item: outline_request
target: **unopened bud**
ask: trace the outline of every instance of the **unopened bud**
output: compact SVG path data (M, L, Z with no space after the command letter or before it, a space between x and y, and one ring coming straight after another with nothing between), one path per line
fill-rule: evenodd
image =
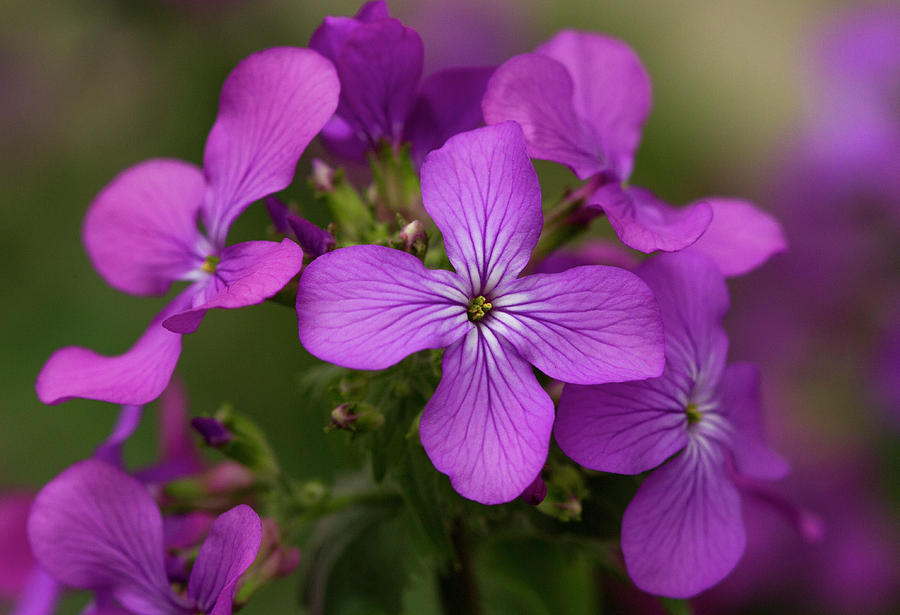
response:
M391 242L391 247L402 250L421 258L427 250L428 241L424 226L419 220L414 220L403 227Z
M373 431L381 427L384 423L384 416L367 404L350 402L339 405L331 411L331 422L324 429L328 432L338 429L362 433Z
M234 436L220 421L210 417L196 417L191 420L191 425L201 436L207 445L214 448L219 448L232 440Z
M520 496L521 499L532 506L537 506L546 498L547 492L547 485L539 474L538 477L524 490Z
M312 159L312 175L311 179L315 189L320 192L331 192L334 188L334 182L335 170L321 159Z

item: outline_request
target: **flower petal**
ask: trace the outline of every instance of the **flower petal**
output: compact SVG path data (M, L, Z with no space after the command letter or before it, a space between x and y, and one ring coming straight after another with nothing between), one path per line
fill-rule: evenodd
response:
M422 195L425 208L442 232L447 255L458 273L470 282L473 295L487 293L504 281L515 278L527 263L539 237L543 221L540 187L536 173L525 151L525 143L521 128L512 121L455 135L445 145L427 156L422 168Z
M265 200L266 207L278 231L286 235L292 235L300 245L305 256L309 258L315 258L333 249L335 245L335 239L331 232L322 229L294 213L279 198L269 195Z
M487 326L510 342L522 357L548 375L564 382L580 384L597 384L649 378L661 375L664 367L663 331L658 308L650 288L635 274L615 267L585 266L554 274L535 274L511 281L497 288L490 298L493 308L485 322Z
M83 240L93 266L110 285L124 292L137 295L165 295L171 283L203 264L205 239L199 233L197 216L203 201L205 182L202 172L195 165L172 159L153 159L135 165L118 174L98 195L90 206L84 221Z
M335 63L341 83L340 103L337 114L349 124L361 138L366 138L372 148L382 139L397 142L401 136L403 125L415 100L416 90L422 74L424 51L422 41L417 32L395 19L382 19L359 25L348 35L335 59Z
M383 369L420 350L448 346L473 326L466 317L467 297L459 287L461 281L449 271L429 271L413 255L382 246L362 245L335 250L316 259L302 272L297 297L297 309L300 341L309 352L323 360L354 369Z
M581 465L595 470L625 474L636 474L656 467L687 445L687 422L685 412L685 399L689 393L680 380L667 373L661 377L642 381L589 386L566 385L560 398L554 432L557 443L568 456Z
M169 587L163 562L163 540L161 515L152 497L141 483L109 464L96 460L86 460L73 465L47 484L37 496L29 519L28 533L36 557L41 566L61 582L78 588L110 591L123 606L139 615L150 615L187 613Z
M94 451L92 458L104 461L121 469L124 469L123 452L123 446L138 427L143 413L143 406L126 405L121 408L112 432Z
M629 270L635 269L639 262L633 253L618 242L611 240L601 240L597 239L588 241L575 248L566 247L554 251L541 261L536 268L537 273L558 273L574 267L586 265L606 265L618 267Z
M749 202L735 199L719 198L709 198L703 200L712 207L713 217L709 227L689 249L704 253L715 261L724 275L729 277L745 274L760 266L773 255L787 249L787 243L782 227L775 217L759 209Z
M142 405L153 400L162 393L170 379L181 352L181 335L172 332L162 326L162 322L171 314L179 312L189 305L194 289L190 286L177 297L153 319L145 332L130 349L121 355L115 356L100 355L89 349L71 346L56 351L46 362L37 378L36 391L39 399L46 404L56 404L74 398L85 398L120 404Z
M33 495L28 493L5 493L0 496L0 547L4 556L0 559L0 598L11 599L16 598L26 585L31 571L35 563L25 532L29 510L33 500Z
M443 357L443 376L437 389L425 407L419 427L422 444L436 469L448 475L455 489L463 496L485 504L498 504L514 500L533 482L546 461L553 418L553 402L538 383L530 367L509 344L486 328L480 327L469 332L466 337L449 347Z
M637 55L626 43L615 38L596 33L564 30L537 48L535 53L550 57L562 64L570 75L574 88L572 99L575 112L582 122L592 128L601 145L600 151L605 155L608 167L623 181L629 178L633 165L634 155L640 140L642 128L651 107L651 87L650 78Z
M262 537L262 525L259 517L253 509L246 505L238 505L220 516L213 522L208 536L201 547L190 576L187 593L189 597L194 600L202 612L212 615L231 615L233 597L239 577L254 561L260 546Z
M9 615L52 615L57 612L57 607L63 588L57 580L39 567L35 566L29 570L24 571L29 573L27 580L17 599L14 607ZM26 534L23 527L23 539Z
M160 397L157 410L159 427L159 462L131 473L145 484L159 484L200 473L206 465L195 444L189 428L190 420L187 403L187 397L183 383L175 376Z
M489 78L495 69L491 67L450 68L433 74L423 81L415 104L406 123L404 140L411 143L411 156L419 166L427 153L442 146L448 138L464 131L475 129L483 124L481 104Z
M750 363L736 363L728 366L724 373L721 386L722 390L721 413L726 416L734 429L735 435L731 440L731 449L737 471L751 477L772 480L783 478L789 471L788 463L767 445L760 402L760 375L758 367Z
M218 115L207 140L204 155L204 169L208 183L203 210L203 219L214 244L221 249L232 221L252 202L288 186L293 180L297 162L309 143L331 117L336 108L340 87L334 68L328 60L312 50L286 47L278 47L254 53L240 63L225 80L220 99Z
M486 124L496 124L511 120L517 122L524 132L528 155L534 158L549 160L568 166L579 178L585 179L607 168L599 137L590 125L584 122L577 116L573 105L574 89L572 78L564 66L550 57L534 53L515 56L499 67L489 80L482 103L482 110Z
M681 250L696 242L709 226L713 216L711 207L706 202L698 202L681 209L674 208L658 198L649 191L634 187L623 190L617 183L609 183L597 190L590 198L591 206L602 209L619 239L631 248L647 253L659 250L668 252Z
M677 598L690 597L719 582L734 568L743 552L746 540L738 492L726 476L724 454L701 440L693 440L682 453L648 476L625 511L622 523L622 547L629 575L638 587L650 593Z
M163 321L163 326L173 332L187 334L195 331L207 310L215 308L233 309L257 304L274 295L286 285L299 271L302 265L303 255L302 249L292 240L284 239L279 243L268 241L253 241L236 244L225 248L215 272L204 285L202 293L196 295L191 309L173 315Z
M674 374L693 380L697 394L711 395L718 387L727 356L728 340L721 323L729 306L729 298L724 279L713 262L701 254L679 253L659 255L645 262L636 272L650 287L658 302L665 332L665 351L667 366ZM698 404L706 399L691 399Z

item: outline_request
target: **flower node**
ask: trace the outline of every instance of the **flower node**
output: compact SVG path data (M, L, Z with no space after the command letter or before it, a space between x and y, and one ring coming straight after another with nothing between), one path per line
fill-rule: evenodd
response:
M702 418L703 412L699 410L696 403L689 403L686 408L685 412L686 412L688 423L694 424L700 422Z
M478 322L482 320L492 308L492 304L483 296L479 295L471 300L467 311L468 319L472 322Z
M201 268L203 271L211 274L216 272L217 266L221 260L221 258L213 255L207 255Z

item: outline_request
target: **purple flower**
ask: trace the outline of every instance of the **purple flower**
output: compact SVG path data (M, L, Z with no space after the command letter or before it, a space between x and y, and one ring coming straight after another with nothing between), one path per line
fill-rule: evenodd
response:
M650 108L651 88L649 77L638 57L623 41L599 34L567 30L558 34L532 52L516 56L497 69L489 81L481 107L488 125L514 119L524 128L529 156L565 164L582 180L592 179L599 186L587 200L590 207L603 210L616 234L626 245L642 252L677 251L694 244L708 228L715 229L716 217L725 216L723 232L708 240L711 256L719 256L723 247L720 235L746 223L765 230L765 235L740 235L725 246L725 274L747 271L784 247L779 228L771 229L772 219L749 204L716 198L707 199L676 210L646 189L627 186L642 128Z
M317 257L334 248L335 244L335 239L332 233L319 227L291 211L286 204L276 197L272 196L267 196L264 201L267 209L276 229L280 233L294 237L303 249L304 255L312 259ZM318 161L314 160L314 165Z
M645 479L625 512L622 524L622 547L629 572L638 587L648 592L675 597L689 597L717 583L733 569L746 546L738 492L729 475L731 464L742 475L773 480L786 474L788 465L765 445L759 406L759 375L755 366L743 362L726 367L728 341L721 324L729 303L724 279L711 260L696 254L664 255L647 262L638 272L657 297L664 325L667 363L662 377L638 382L592 386L565 386L560 402L554 436L564 452L577 462L591 469L633 475L664 464Z
M181 334L192 333L210 308L236 308L259 303L277 292L301 269L303 251L293 242L252 241L225 247L225 240L231 223L251 202L290 185L299 156L336 108L339 86L332 65L314 51L284 47L257 52L241 62L227 78L221 94L219 114L206 142L203 170L183 161L153 158L123 171L98 195L87 214L83 230L85 246L96 270L115 288L134 295L164 295L173 282L183 280L192 282L153 321L135 345L123 355L109 358L80 347L66 347L53 354L40 373L35 389L43 403L57 403L77 396L124 404L143 404L157 397L168 383L181 351ZM198 217L202 220L208 234L198 231Z
M105 597L111 597L135 615L187 615L199 612L209 615L231 615L233 598L240 575L254 562L261 540L261 521L249 506L240 505L218 517L199 551L188 581L186 596L175 595L166 573L163 521L158 507L143 484L110 464L97 460L86 460L73 465L46 485L37 496L28 522L28 533L35 556L42 567L59 580L69 586L92 590Z
M429 151L441 146L449 136L482 125L480 102L493 68L479 67L451 68L432 74L419 86L423 68L424 49L419 33L390 17L386 2L378 0L364 4L355 17L327 17L310 39L310 46L334 62L341 82L340 102L336 115L323 130L322 139L336 154L351 159L362 159L367 151L375 149L383 139L395 146L410 141L412 158L419 164Z
M530 363L556 380L586 384L659 376L663 365L662 332L656 305L647 286L631 273L611 267L579 267L560 274L539 274L518 278L538 240L542 225L540 186L527 154L521 128L512 122L459 134L426 158L422 168L423 205L443 235L446 252L457 273L426 269L416 257L398 250L368 244L340 249L316 258L301 277L297 303L300 340L309 352L324 360L355 369L383 369L420 350L445 347L442 379L419 421L422 444L437 469L449 475L456 490L465 497L489 504L511 501L535 480L547 456L554 404L533 375Z

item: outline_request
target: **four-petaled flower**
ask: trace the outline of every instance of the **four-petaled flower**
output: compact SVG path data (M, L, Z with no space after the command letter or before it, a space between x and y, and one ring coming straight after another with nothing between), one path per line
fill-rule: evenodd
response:
M111 286L133 295L163 295L176 280L192 281L153 321L135 345L123 355L109 358L80 347L66 347L53 354L39 375L35 388L43 403L56 403L77 397L127 404L143 404L156 398L168 383L181 351L181 336L195 331L207 310L214 308L236 308L256 304L275 294L298 272L302 264L302 250L293 242L251 241L225 247L229 226L251 202L290 185L299 156L336 109L340 88L331 63L312 50L283 47L257 52L240 63L224 82L218 116L206 143L203 169L179 160L159 159L145 161L122 172L96 197L86 217L82 236L94 267ZM207 235L198 230L198 216L203 221Z
M376 0L362 6L355 17L328 16L310 39L310 47L333 61L341 81L341 93L339 107L335 116L322 130L322 140L336 153L350 159L363 159L366 151L375 150L382 140L396 146L404 142L410 143L412 159L418 164L428 152L440 146L452 135L480 126L482 122L480 103L493 67L455 67L432 73L419 85L423 69L424 49L420 34L389 15L386 1Z
M733 471L755 478L776 479L787 474L787 463L765 445L759 401L759 373L754 365L742 362L726 367L728 341L721 324L729 303L725 281L713 262L700 254L659 255L642 266L637 273L650 287L658 300L665 331L666 370L661 377L642 381L588 386L566 385L562 393L554 434L565 454L589 469L633 475L663 465L648 476L625 511L622 523L622 547L630 576L644 591L675 597L689 597L717 583L733 569L744 550L745 535L738 492L729 474Z
M773 217L743 200L716 197L704 199L681 210L673 208L646 189L627 186L641 130L650 108L651 94L650 78L634 51L622 41L602 34L564 30L532 52L516 56L497 69L488 84L481 107L488 125L515 119L524 129L529 155L566 165L581 179L592 179L597 188L587 199L589 206L604 212L617 236L628 246L643 252L682 250L690 246L711 256L726 275L740 275L756 267L786 246L781 227Z
M258 515L248 506L240 505L219 516L213 523L193 565L184 596L176 594L170 585L166 571L163 520L155 501L142 483L110 464L93 459L76 463L46 485L36 497L28 523L28 533L35 556L40 565L56 579L69 586L92 590L96 593L98 607L113 608L112 599L135 615L231 615L233 598L240 576L254 562L261 543L262 527Z
M579 267L560 274L537 274L518 278L537 242L542 226L540 189L519 125L510 122L457 135L426 158L421 171L424 206L442 233L447 254L456 272L426 269L416 257L398 250L372 245L343 248L318 257L302 274L297 299L300 341L309 351L321 359L355 369L383 369L419 350L445 347L442 379L419 421L422 444L437 469L449 475L457 492L471 499L490 504L511 501L535 480L546 458L554 415L553 403L536 378L529 363L555 379L582 384L614 382L659 376L663 367L662 329L656 304L648 287L633 274L621 269L599 266Z

